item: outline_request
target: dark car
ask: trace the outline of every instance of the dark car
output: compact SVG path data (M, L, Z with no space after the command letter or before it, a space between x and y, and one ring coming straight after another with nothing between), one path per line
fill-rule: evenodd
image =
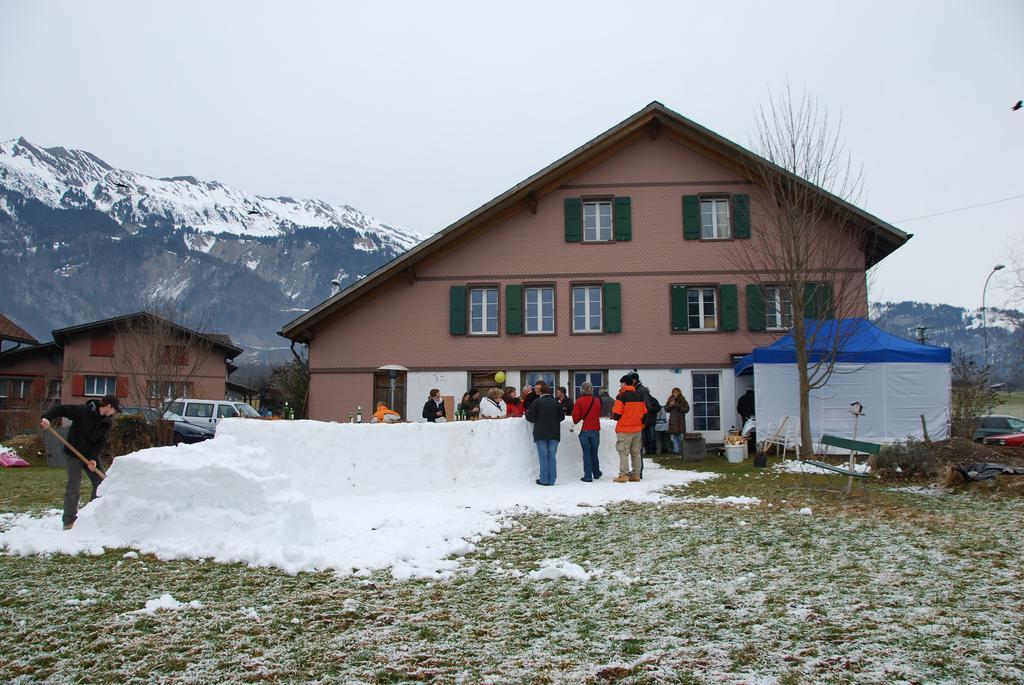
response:
M1024 420L1016 417L1004 415L990 415L977 418L977 427L973 435L974 442L981 442L985 438L991 436L1004 435L1024 432Z
M214 437L215 432L207 428L191 424L179 417L169 412L164 414L166 420L173 421L173 444L183 443L190 444L200 442ZM156 425L159 415L157 411L149 407L133 406L126 406L122 405L122 413L134 413L143 415L149 424Z

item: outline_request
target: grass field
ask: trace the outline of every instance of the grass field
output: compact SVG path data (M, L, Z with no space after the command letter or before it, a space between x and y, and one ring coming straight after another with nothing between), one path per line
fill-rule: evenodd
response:
M403 683L1024 683L1024 554L1020 534L1024 503L1017 488L979 486L943 493L924 488L889 489L875 482L862 496L847 499L838 494L839 480L708 461L721 477L674 491L675 500L661 505L619 504L582 517L522 516L513 527L480 543L453 581L394 581L386 572L359 579L324 573L289 576L276 571L202 562L166 562L116 549L98 556L0 557L0 681L15 683L211 683L244 682ZM62 469L0 469L0 512L39 511L59 504L63 488ZM586 580L530 578L551 558L578 563ZM198 605L174 611L138 612L163 593ZM731 496L757 497L760 503L733 506L716 499Z
M1013 416L1024 419L1024 391L1018 391L1014 392L1006 393L1000 392L997 396L1002 403L998 405L993 409L993 413L999 413Z

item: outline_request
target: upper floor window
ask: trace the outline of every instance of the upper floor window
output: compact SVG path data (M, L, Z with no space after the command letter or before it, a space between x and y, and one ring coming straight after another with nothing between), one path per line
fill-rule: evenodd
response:
M729 200L725 198L712 198L710 199L701 199L700 203L701 217L701 239L719 239L731 237L729 207Z
M525 320L525 333L530 334L555 333L554 312L554 288L550 286L525 287L525 296L526 313Z
M477 335L498 335L498 288L470 288L470 334Z
M689 287L687 291L687 301L688 329L693 330L713 330L717 328L716 290L714 287Z
M765 296L765 306L766 328L770 330L786 330L792 327L793 319L793 307L790 289L783 287L769 286L764 288Z
M583 242L606 242L612 240L612 202L608 200L584 200L583 205Z
M110 376L85 376L84 394L87 396L95 396L112 395L116 394L116 377Z
M588 286L573 286L573 332L580 333L602 332L602 287L598 285L590 285Z
M183 366L188 364L188 356L186 347L182 345L165 345L163 363L169 365Z

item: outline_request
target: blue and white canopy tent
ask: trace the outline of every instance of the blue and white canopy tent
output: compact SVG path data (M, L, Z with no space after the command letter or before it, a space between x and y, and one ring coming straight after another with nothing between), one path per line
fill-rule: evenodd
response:
M849 405L856 401L865 407L858 424L858 439L880 443L890 443L911 436L920 439L923 435L920 415L925 417L930 438L935 440L947 438L950 418L951 352L949 348L925 345L887 333L861 317L820 322L807 320L810 360L828 359L837 336L840 342L833 373L825 386L811 391L810 402L811 435L817 440L826 433L850 438L853 423ZM734 364L736 376L753 373L755 390L755 413L759 427L778 426L785 415L790 417L787 423L799 435L799 387L796 363L796 348L790 334L769 346L757 349Z

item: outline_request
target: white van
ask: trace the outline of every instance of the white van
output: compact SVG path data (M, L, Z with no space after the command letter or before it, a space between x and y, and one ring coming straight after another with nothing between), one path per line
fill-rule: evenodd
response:
M180 416L185 422L212 429L220 419L225 418L243 417L248 418L260 418L258 412L245 402L222 400L190 399L176 399L167 406L167 411Z

